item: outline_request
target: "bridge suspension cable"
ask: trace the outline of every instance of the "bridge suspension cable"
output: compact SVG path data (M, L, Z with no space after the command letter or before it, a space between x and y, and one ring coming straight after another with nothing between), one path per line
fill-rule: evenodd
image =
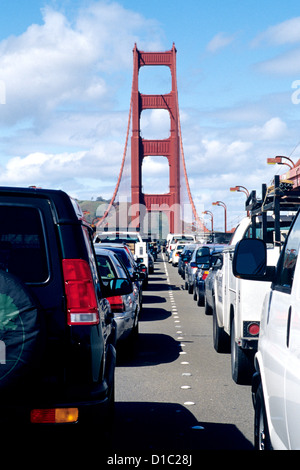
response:
M198 215L196 209L192 196L188 179L185 161L183 147L183 143L181 130L181 126L179 110L178 94L177 85L177 80L175 80L175 86L176 102L178 121L178 128L180 144L181 155L183 168L184 172L185 182L188 194L190 204L191 204L193 214L197 224L198 224L199 228L203 230L204 232L208 232L207 228L201 220Z
M101 218L97 221L95 225L98 227L101 226L101 225L108 215L110 210L114 203L117 195L122 177L125 161L127 151L128 143L128 139L129 135L131 118L132 108L132 103L133 85L133 81L132 79L131 97L130 102L130 106L128 119L127 130L124 149L120 170L116 186L111 200L106 210Z

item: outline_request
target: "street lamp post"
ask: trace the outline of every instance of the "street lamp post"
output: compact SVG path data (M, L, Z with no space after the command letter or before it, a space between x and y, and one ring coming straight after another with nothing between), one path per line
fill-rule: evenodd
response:
M236 191L245 193L248 198L249 196L249 192L247 188L243 186L237 185L239 186L231 187L230 190L231 192L235 192Z
M213 213L210 211L207 210L201 213L206 214L207 214L211 216L211 230L213 233L214 228L213 227Z
M225 233L227 233L227 208L225 203L221 201L215 201L217 202L213 202L212 205L222 206L224 209L224 221L225 229Z
M274 164L287 165L290 169L295 168L295 164L294 163L289 157L283 156L277 156L274 158L268 158L267 160L267 164ZM284 162L283 159L287 160L289 163Z
M231 187L230 186L230 191L233 192L237 191L239 192L243 192L246 196L247 200L248 199L250 194L249 193L248 189L246 187L238 185L239 186ZM249 211L247 211L247 215L249 216Z

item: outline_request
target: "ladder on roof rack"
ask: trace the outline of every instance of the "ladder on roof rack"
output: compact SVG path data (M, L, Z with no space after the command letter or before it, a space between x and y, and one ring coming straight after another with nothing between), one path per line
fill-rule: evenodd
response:
M274 185L269 187L265 184L262 185L262 198L258 200L255 189L252 191L246 201L245 208L252 220L252 226L255 228L257 216L262 216L262 221L263 239L267 240L267 212L272 211L274 215L275 229L275 237L274 241L276 245L281 245L280 226L280 217L282 212L292 212L297 211L300 206L300 191L292 189L293 185L288 181L280 181L279 175L275 175L274 180Z

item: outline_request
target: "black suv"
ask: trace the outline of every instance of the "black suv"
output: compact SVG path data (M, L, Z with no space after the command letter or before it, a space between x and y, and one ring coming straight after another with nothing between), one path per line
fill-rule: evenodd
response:
M30 188L2 188L0 192L0 372L0 418L19 423L90 423L90 416L108 418L114 402L114 375L116 358L115 345L115 326L109 302L106 298L115 292L106 292L99 275L92 240L93 234L88 224L84 222L83 216L78 204L62 191Z

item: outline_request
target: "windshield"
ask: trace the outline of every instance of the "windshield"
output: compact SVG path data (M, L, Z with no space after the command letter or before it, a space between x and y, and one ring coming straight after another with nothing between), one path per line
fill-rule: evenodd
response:
M210 260L210 249L207 247L203 247L199 249L198 248L196 255L196 263L199 264L209 264Z
M140 240L139 236L134 234L135 233L100 233L102 234L97 234L97 239L103 243L106 242L110 242L114 241L120 243L137 242L141 241Z

